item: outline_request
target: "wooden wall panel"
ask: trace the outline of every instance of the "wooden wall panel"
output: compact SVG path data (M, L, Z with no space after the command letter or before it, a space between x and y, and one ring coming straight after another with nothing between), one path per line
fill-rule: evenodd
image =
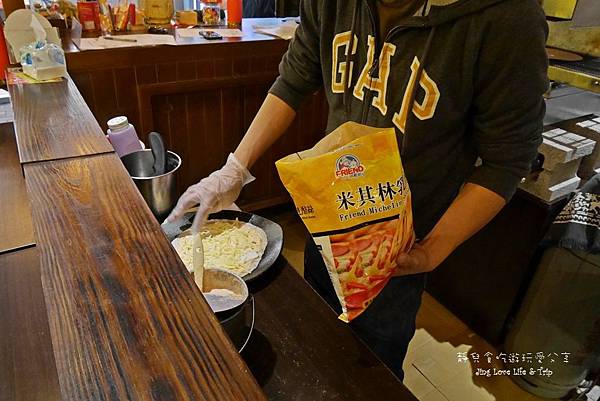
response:
M217 43L189 46L126 49L115 49L110 52L97 52L95 60L86 52L67 55L69 67L87 99L92 99L91 109L104 130L108 118L120 114L125 114L135 126L142 140L146 141L148 132L155 130L164 135L170 148L182 157L183 164L178 177L180 191L222 166L230 152L234 150L253 119L278 73L278 65L287 47L287 42L269 39L264 41ZM254 208L278 204L288 200L274 168L274 161L287 154L312 146L325 132L327 108L323 93L310 98L298 115L297 120L284 137L258 161L252 171L259 179L244 190L240 200L241 204ZM114 83L114 92L110 86L111 70ZM87 83L88 76L94 85Z
M92 112L95 108L95 103L93 87L93 80L90 72L85 71L83 72L75 72L70 74L71 78L76 85L85 102Z
M181 61L176 63L176 75L177 81L184 81L195 80L197 76L196 75L196 63L193 61Z
M140 126L137 89L135 69L131 67L127 68L123 68L113 69L114 73L116 97L113 102L118 106L117 113L108 117L114 117L117 115L123 115L127 116L129 120L136 128ZM95 116L99 116L103 114L101 110L94 111ZM105 129L107 120L99 122Z
M98 123L105 133L107 128L107 121L111 118L122 115L127 116L130 122L137 128L140 126L139 110L136 77L136 69L132 67L112 69L114 68L95 69L90 71L80 72L72 72L71 77L82 95L87 105L92 112Z
M207 60L203 60L196 62L197 79L201 79L208 78L212 78L216 76L215 64L214 60L210 59L205 59Z
M183 163L178 177L179 191L183 191L187 188L223 165L229 153L233 151L239 143L265 98L271 84L259 84L240 87L228 87L190 93L159 95L152 98L152 113L155 118L154 128L165 136L168 146L182 157ZM326 122L326 113L322 112L325 106L321 93L311 96L288 131L260 158L251 170L258 179L246 187L242 193L239 203L246 206L257 207L263 206L264 200L272 200L273 205L288 199L274 166L275 161L289 153L311 147L322 137Z
M264 156L259 158L252 168L252 172L257 180L245 187L239 201L240 205L246 205L258 202L262 200L277 196L279 194L270 193L270 189L272 173L272 149L268 149ZM244 112L244 125L242 135L247 130L265 98L270 85L262 86L250 86L245 88L244 105L243 114Z
M113 117L123 114L118 102L115 78L115 70L111 69L104 69L102 70L94 71L92 82L95 103L103 106L97 107L94 111L95 116L105 131L107 121Z
M177 75L177 65L174 63L162 63L157 65L157 76L158 82L172 82L176 81Z
M135 67L136 75L136 83L139 85L150 84L155 83L158 81L156 68L156 64L146 64L140 65Z

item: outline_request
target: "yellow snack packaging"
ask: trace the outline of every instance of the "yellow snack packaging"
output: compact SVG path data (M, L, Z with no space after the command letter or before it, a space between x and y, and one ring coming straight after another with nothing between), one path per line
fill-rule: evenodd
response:
M341 320L348 322L359 316L382 290L391 278L396 266L395 260L400 252L407 252L414 244L414 236L410 192L400 158L395 130L369 127L348 121L339 127L316 144L313 148L290 155L275 163L282 182L292 198L298 213L311 234L322 256L342 308Z

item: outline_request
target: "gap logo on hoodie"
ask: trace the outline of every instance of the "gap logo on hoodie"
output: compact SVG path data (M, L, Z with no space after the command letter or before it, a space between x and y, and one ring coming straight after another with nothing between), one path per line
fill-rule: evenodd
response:
M360 75L352 90L352 95L363 102L367 91L373 91L371 103L384 117L390 112L386 102L391 61L396 53L396 45L387 42L383 44L379 57L378 70L377 74L370 74L375 62L375 53L376 49L375 38L369 34L367 41L367 60L361 71ZM332 70L331 89L333 93L344 93L344 83L347 82L350 87L350 80L346 81L346 74L349 70L349 76L353 76L353 72L356 67L352 61L346 66L346 56L349 50L351 31L335 34L332 45ZM441 95L437 84L424 69L421 75L419 84L423 94L422 102L415 102L412 108L413 114L422 121L433 118ZM410 67L410 73L409 82L404 94L400 110L391 110L394 112L392 122L404 134L408 115L408 105L413 90L420 65L419 59L415 56ZM358 43L358 38L354 36L352 54L356 54Z
M331 132L345 122L352 121L375 127L396 128L404 169L411 188L416 236L423 239L440 219L466 182L481 186L509 200L523 177L528 175L540 144L545 106L543 95L548 87L548 59L545 48L548 29L545 15L537 0L429 0L429 6L411 16L401 18L383 35L379 35L378 0L302 0L300 10L301 22L279 66L280 75L269 92L298 111L306 99L323 87L329 113L323 134ZM483 162L475 167L478 156Z

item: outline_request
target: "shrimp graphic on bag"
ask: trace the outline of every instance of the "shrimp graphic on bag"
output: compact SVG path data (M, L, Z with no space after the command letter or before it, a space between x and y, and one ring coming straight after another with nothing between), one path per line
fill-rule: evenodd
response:
M384 129L364 126L356 123L348 122L339 127L316 144L313 148L290 155L276 162L280 178L294 201L297 211L311 234L321 253L342 308L341 320L348 322L362 313L385 286L393 274L397 255L410 249L414 242L410 189L406 180L400 158L394 128Z

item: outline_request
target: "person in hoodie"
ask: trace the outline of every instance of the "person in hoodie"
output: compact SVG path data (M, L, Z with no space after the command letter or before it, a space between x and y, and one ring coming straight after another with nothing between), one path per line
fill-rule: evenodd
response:
M301 23L279 67L280 74L243 139L223 168L188 189L167 221L172 221L193 205L200 204L194 224L196 230L208 214L229 205L236 200L243 185L254 179L247 170L287 129L305 99L319 88L324 88L329 106L327 133L349 120L377 127L395 127L406 175L412 192L415 230L418 241L412 250L398 258L398 277L393 278L369 308L351 323L353 329L402 380L402 364L409 342L415 332L415 320L425 282L425 274L433 270L457 247L491 220L514 194L518 184L528 173L540 142L545 106L542 95L547 90L546 23L544 14L537 0L459 0L455 1L391 0L304 0L301 4ZM321 258L313 242L309 240L305 254L305 279L339 312L340 306Z

